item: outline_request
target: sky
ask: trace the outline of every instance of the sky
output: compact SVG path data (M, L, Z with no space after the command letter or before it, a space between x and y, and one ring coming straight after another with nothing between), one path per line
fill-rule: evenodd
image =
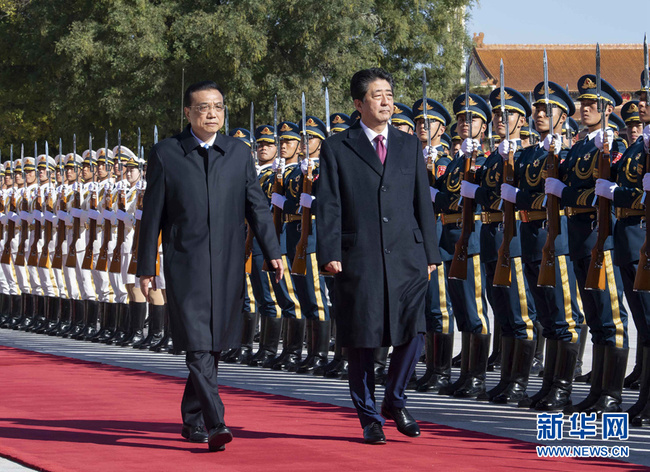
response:
M479 32L485 33L484 44L586 44L643 43L644 33L650 33L650 0L638 0L631 2L613 2L609 0L544 0L538 3L527 0L478 0L479 5L470 10L471 17L467 29L470 37ZM622 6L622 10L617 10L616 5ZM628 21L629 25L624 24L623 19ZM645 17L644 21L634 20Z

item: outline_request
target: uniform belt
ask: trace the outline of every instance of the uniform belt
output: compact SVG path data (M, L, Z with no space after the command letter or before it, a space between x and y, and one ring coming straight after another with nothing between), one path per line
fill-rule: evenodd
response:
M302 215L294 214L285 214L283 220L286 223L301 221L302 219ZM313 219L314 221L315 217L313 214L311 217L312 221Z
M544 220L547 219L547 212L544 210L535 210L533 211L521 210L517 213L519 213L519 217L521 221L526 223L534 221ZM560 216L564 216L564 210L560 210L559 213Z
M462 222L463 215L460 213L449 214L441 213L441 221L443 225L452 224L456 224L460 225ZM475 221L481 221L481 215L475 215Z
M616 208L615 211L615 215L617 219L622 219L630 217L639 216L645 216L645 210L640 210L624 208Z
M496 211L494 212L482 212L480 215L481 222L484 224L499 223L503 223L503 213L500 211ZM520 221L520 216L518 212L515 212L515 219Z
M572 217L579 214L591 213L595 213L597 209L593 208L582 208L570 207L566 207L565 209L565 213L567 217Z

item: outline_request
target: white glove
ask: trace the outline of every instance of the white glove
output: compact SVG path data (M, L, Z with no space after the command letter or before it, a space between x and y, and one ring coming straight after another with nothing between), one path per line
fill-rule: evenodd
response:
M646 125L643 130L643 135L644 145L646 153L647 153L649 148L650 148L650 125ZM647 104L646 107L647 109Z
M315 197L309 194L305 193L301 193L300 200L300 205L303 207L307 208L311 208L313 200L315 200Z
M308 170L308 166L314 167L314 161L313 157L308 159L303 159L300 164L303 175L306 175Z
M428 161L430 156L432 160L434 163L437 157L438 153L438 152L437 148L433 146L427 146L423 149L423 153L425 161Z
M604 147L605 140L608 144L608 148L611 149L613 142L614 138L614 134L612 128L607 128L603 134L602 129L599 129L594 139L596 147L602 151Z
M520 189L505 183L501 185L501 197L502 199L512 203L516 203L516 196Z
M87 190L90 192L98 192L99 190L99 186L97 182L89 182L88 185Z
M476 150L480 150L480 144L478 140L473 140L469 138L466 138L461 145L461 150L464 155L470 154Z
M78 191L82 190L83 186L78 182L74 182L72 185L72 189L74 192L78 192Z
M600 178L596 180L595 193L597 195L605 198L609 200L613 200L613 194L615 190L618 186L617 184L607 180Z
M479 185L473 184L466 181L462 181L461 184L460 195L465 198L474 199L475 197L476 192L479 187Z
M276 193L272 193L272 197L271 201L272 205L273 205L281 209L283 209L283 207L286 201L286 197Z
M32 214L28 212L24 211L20 211L19 215L21 220L25 221L31 224L34 222L34 218Z
M553 178L548 177L545 182L545 193L553 195L561 199L563 189L567 186L560 181L560 180Z
M115 212L105 209L102 211L102 215L105 220L109 220L110 221L113 226L117 223L117 219L115 213Z
M286 162L284 158L277 158L273 160L272 167L273 172L277 172L279 168L280 169L280 173L284 175L285 165Z
M113 188L114 191L117 192L118 192L124 189L124 185L125 185L123 181L118 181Z
M550 151L551 143L552 143L554 148L555 154L558 154L562 146L562 142L560 134L551 135L549 132L543 142L543 146L546 151Z
M136 208L135 215L136 220L141 220L142 216L142 210Z
M504 140L499 144L498 149L498 153L501 155L504 160L508 159L510 151L516 151L517 147L517 145L516 141L512 140Z
M430 187L430 192L431 200L434 204L435 202L436 197L439 192L440 191L432 187Z
M102 218L101 214L96 210L89 209L87 212L88 218L96 220L97 220L98 224Z
M145 181L141 179L137 182L136 181L135 188L137 190L145 190L146 188L146 181Z
M55 214L49 211L45 211L43 214L45 220L50 222L52 223L56 223L57 220Z
M643 178L642 183L643 181L643 190L646 191L650 191L650 173L646 173Z

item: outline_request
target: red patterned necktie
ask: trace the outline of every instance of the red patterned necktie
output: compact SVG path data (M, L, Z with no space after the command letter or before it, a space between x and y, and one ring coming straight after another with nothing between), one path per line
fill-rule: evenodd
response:
M384 139L385 139L383 135L379 135L374 138L374 140L376 143L376 151L379 158L382 164L382 166L385 162L387 151L384 143Z

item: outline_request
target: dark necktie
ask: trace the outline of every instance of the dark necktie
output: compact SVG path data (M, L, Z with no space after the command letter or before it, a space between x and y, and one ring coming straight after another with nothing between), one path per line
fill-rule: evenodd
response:
M385 162L387 151L384 143L384 139L385 139L383 135L379 135L374 138L374 140L376 143L376 151L379 158L382 164L382 166Z

